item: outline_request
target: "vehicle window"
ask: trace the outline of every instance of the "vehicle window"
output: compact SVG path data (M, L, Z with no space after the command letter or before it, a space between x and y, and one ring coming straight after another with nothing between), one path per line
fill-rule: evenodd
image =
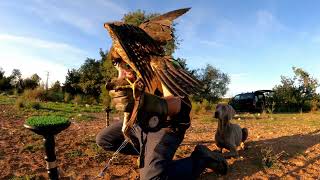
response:
M258 95L258 99L263 99L264 96L262 95Z
M246 93L248 94L242 94L240 98L242 100L249 99L253 99L254 97L252 96L255 96L251 93Z
M236 101L240 99L240 95L238 95L234 97L234 101L235 99Z

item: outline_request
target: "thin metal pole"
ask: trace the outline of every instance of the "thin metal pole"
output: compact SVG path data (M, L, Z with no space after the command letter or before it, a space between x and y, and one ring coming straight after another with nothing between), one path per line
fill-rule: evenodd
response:
M112 156L109 160L105 167L103 169L96 177L96 178L100 178L104 177L105 173L109 167L112 161L116 158L117 158L118 155L121 150L128 144L129 140L130 139L125 139L122 144L121 144L117 150L117 151L114 152Z

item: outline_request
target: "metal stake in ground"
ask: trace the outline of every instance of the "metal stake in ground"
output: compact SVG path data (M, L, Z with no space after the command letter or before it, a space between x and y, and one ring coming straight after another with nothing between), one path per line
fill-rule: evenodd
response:
M58 179L58 171L56 163L55 146L55 142L53 134L48 136L44 136L44 144L46 156L45 157L47 167L46 165L46 167L49 177L49 179Z
M111 109L109 106L105 108L106 116L106 126L107 128L110 124L110 115Z

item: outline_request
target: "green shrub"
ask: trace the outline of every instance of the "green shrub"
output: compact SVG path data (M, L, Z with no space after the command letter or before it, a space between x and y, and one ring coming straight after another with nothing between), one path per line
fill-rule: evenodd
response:
M304 103L302 109L303 112L310 112L312 109L312 101L307 101L305 102Z
M82 96L82 104L98 104L97 100L95 98L91 96Z
M45 90L41 88L36 88L38 89L31 90L29 89L24 91L23 95L22 93L22 98L27 99L25 100L30 100L45 101L47 100L46 93L46 91Z
M49 90L46 95L46 100L49 101L58 102L62 102L64 100L64 96L63 93L58 91L58 92L50 90Z
M192 101L192 111L197 114L198 113L200 112L201 108L201 106L199 102Z
M71 94L66 92L65 94L64 92L64 102L69 103L72 99L72 95Z
M317 99L313 99L311 102L311 111L317 111L319 108L319 101Z
M40 103L36 101L33 101L29 102L29 107L34 109L39 110L41 107Z
M209 111L213 109L213 104L208 101L206 99L202 101L204 102L201 103L201 108L205 110L205 111Z
M106 90L105 86L102 86L101 88L100 101L104 106L105 107L110 107L111 103L110 105L111 101L111 98L109 94L109 91Z
M80 95L76 95L73 100L73 103L78 104L82 104L83 103L82 98L82 96Z

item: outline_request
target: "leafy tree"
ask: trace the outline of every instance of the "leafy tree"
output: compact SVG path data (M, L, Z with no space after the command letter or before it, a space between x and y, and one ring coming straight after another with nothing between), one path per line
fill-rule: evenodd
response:
M84 93L85 93L85 95L94 97L97 101L99 98L99 96L101 92L101 85L103 81L103 76L101 72L101 66L102 64L100 60L96 61L95 59L87 58L87 59L84 64L80 67L79 71L80 75L80 80L79 85Z
M99 52L101 57L102 65L101 70L103 78L103 81L104 83L109 81L113 78L117 76L118 72L117 71L113 65L111 59L109 59L108 52L104 52L100 47L100 51Z
M295 74L295 78L297 82L296 87L297 90L295 91L297 99L298 106L300 107L300 110L302 110L302 107L306 101L311 100L316 97L316 88L319 87L318 80L312 77L311 77L309 73L300 68L293 67L293 70Z
M77 94L81 94L83 93L79 84L80 82L80 75L79 71L75 69L70 69L72 70L68 70L66 77L66 79L63 87L63 91L64 91L72 95L73 96Z
M10 80L12 80L11 84L16 87L19 82L22 78L21 77L22 75L20 70L18 69L13 69L12 73L11 74L12 79Z
M37 75L39 74L34 73L36 74L34 74L29 78L35 82L36 82L39 86L41 78Z
M182 58L176 58L175 61L177 61L179 63L180 67L181 67L190 74L194 76L196 76L198 70L194 69L192 69L188 68L186 61L186 59Z
M3 79L4 77L5 70L4 72L3 70L0 66L0 79Z
M230 82L230 79L228 75L215 68L211 65L207 64L205 68L203 69L198 70L196 75L201 82L203 83L204 87L204 91L200 94L194 96L195 101L201 101L205 99L210 102L216 102L225 95L228 89L227 87Z
M22 76L21 71L18 69L13 69L12 73L10 77L11 80L10 83L16 90L19 94L20 93L23 91L23 80L21 76Z
M7 91L12 89L12 87L10 83L11 81L11 77L7 77L4 75L5 73L1 67L0 69L0 91Z
M37 74L33 74L30 78L26 78L22 80L22 87L23 91L25 89L33 89L37 88L40 84L40 79L41 79Z
M61 85L59 81L56 81L52 86L50 90L54 91L55 92L60 92L62 88L61 89Z
M22 75L20 70L18 69L13 69L11 76L17 79L21 79L21 77Z
M105 83L110 81L114 78L117 77L118 72L117 71L113 65L111 60L110 58L109 60L110 56L107 56L108 52L103 52L103 51L101 48L100 51L101 60L103 63L101 70L103 77L103 83L101 86L101 90L100 99L104 106L108 107L109 106L111 101L111 97L109 96L109 92L107 91L105 87Z
M299 110L302 111L304 107L306 102L310 101L318 97L316 92L316 88L320 86L319 85L318 80L310 76L310 74L304 70L300 68L293 67L294 77L292 78L281 76L281 84L274 87L274 99L277 105L278 112L279 111L295 111Z
M124 18L123 16L122 21L128 24L135 25L133 26L138 26L145 21L149 19L159 15L158 13L154 13L146 14L146 12L141 10L142 9L139 9L133 12L130 12L124 15Z
M34 89L39 86L39 83L31 78L26 78L21 82L23 82L22 85L23 86L23 90L28 89Z
M294 85L294 81L291 79L284 76L281 76L281 85L278 85L273 88L274 92L273 98L276 104L276 110L279 111L289 111L290 108L291 110L291 106L292 106L296 103L294 90L295 92ZM286 110L283 109L286 108Z

